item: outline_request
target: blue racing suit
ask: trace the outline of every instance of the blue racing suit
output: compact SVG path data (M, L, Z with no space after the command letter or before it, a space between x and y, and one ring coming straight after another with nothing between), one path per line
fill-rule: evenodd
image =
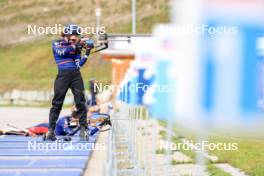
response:
M55 134L60 136L69 135L73 135L74 131L78 128L77 126L71 127L70 124L70 118L72 117L68 116L66 116L59 118L59 119L56 124L55 133ZM91 136L95 134L95 133L99 131L100 130L96 127L89 127L90 133ZM77 134L79 131L76 132L76 133Z
M70 124L70 118L72 117L68 116L63 117L59 118L59 119L56 124L55 133L57 135L61 135L61 136L65 135L72 134L72 133L75 129L77 127L71 127Z
M52 47L54 58L59 70L77 70L86 63L88 55L84 55L82 58L80 53L78 53L74 47L64 40L56 40L52 42Z
M90 49L86 49L86 54L81 58L81 52L77 44L76 45L72 45L66 41L62 39L58 40L52 41L52 49L55 61L57 65L58 69L58 74L55 80L54 85L54 96L52 102L52 106L50 110L49 119L49 128L54 131L56 126L56 120L57 122L68 89L72 89L71 90L74 96L75 106L76 104L77 111L79 118L80 126L87 128L87 115L86 102L84 92L85 91L84 86L83 80L81 74L79 70L81 66L82 66L86 63L88 55L90 54Z

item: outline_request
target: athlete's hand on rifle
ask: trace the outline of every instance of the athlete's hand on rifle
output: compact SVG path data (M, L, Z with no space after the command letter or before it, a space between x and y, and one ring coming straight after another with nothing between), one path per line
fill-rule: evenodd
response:
M83 38L79 43L79 47L80 49L81 47L80 52L83 47L86 51L85 54L86 55L88 56L93 48L95 47L95 46L94 42L95 43L93 39L89 38Z
M94 48L94 40L92 39L87 39L89 40L85 40L85 45L87 50L89 48L90 49Z
M85 37L80 40L80 42L79 42L82 47L82 48L86 49L86 53L84 53L88 56L90 54L98 52L108 48L108 45L107 34L103 34L105 35L100 35L98 41L95 42L93 39L89 37ZM94 50L91 53L91 51L93 48Z
M95 41L91 38L85 38L81 39L80 43L82 46L83 47L86 49L93 49L95 46Z
M75 48L77 53L80 54L82 50L83 46L81 43L82 42L78 42L77 44L76 42Z
M86 50L85 55L87 55L88 56L93 48L95 47L94 44L94 40L90 38L86 39L84 41L84 47Z

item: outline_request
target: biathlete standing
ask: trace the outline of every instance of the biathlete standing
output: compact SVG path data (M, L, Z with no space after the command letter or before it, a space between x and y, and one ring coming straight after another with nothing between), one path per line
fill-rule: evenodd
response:
M66 94L68 89L72 89L71 90L73 94L79 120L80 128L80 140L88 140L87 123L87 113L85 96L85 92L83 80L80 71L80 67L82 67L86 62L91 50L94 46L93 40L85 40L85 47L86 51L83 57L81 51L84 46L84 42L80 39L81 30L77 25L73 24L65 25L62 35L62 39L56 40L52 42L52 49L55 61L57 65L58 69L58 73L54 83L54 96L52 102L52 106L50 110L49 119L49 131L44 137L45 140L56 140L55 129L57 121L61 111Z

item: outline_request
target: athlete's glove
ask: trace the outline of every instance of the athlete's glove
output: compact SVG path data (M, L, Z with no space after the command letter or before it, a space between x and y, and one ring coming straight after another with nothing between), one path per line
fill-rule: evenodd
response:
M85 54L87 56L91 55L90 54L91 49L89 48L87 48Z
M81 53L83 46L79 41L75 46L76 48L76 53L79 54Z
M94 40L92 39L87 39L86 41L85 39L85 43L87 50L89 48L90 49L94 48Z

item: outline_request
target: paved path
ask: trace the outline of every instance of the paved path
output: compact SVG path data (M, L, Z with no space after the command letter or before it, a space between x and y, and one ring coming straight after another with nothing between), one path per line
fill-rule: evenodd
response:
M1 117L0 125L0 129L6 128L7 127L6 124L11 124L20 128L24 128L37 124L37 123L46 122L48 121L49 109L50 108L40 108L22 107L0 107L0 119ZM61 115L69 115L70 113L70 109L63 109L61 113Z
M84 176L104 176L104 165L107 158L107 138L108 132L102 132L104 133L100 133L96 143L96 145L104 145L105 147L105 149L103 150L94 150L90 159L88 165L84 174Z

